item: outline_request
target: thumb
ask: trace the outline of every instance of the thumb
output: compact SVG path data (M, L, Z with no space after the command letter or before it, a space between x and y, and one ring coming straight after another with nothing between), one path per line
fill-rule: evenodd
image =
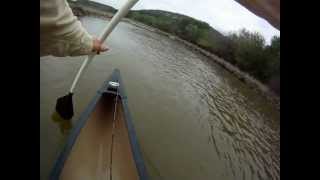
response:
M103 52L110 50L109 49L109 48L102 44L100 48L100 51Z

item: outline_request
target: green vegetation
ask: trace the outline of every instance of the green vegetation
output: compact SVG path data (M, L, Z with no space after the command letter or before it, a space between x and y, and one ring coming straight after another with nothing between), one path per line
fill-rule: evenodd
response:
M139 11L131 11L128 16L129 18L157 28L164 31L177 36L183 39L193 43L222 57L229 57L230 55L231 41L220 33L209 26L207 23L199 21L190 17L174 13L164 11L156 10L141 10Z
M127 17L132 19L157 28L164 31L177 36L213 53L217 55L246 72L270 87L275 92L279 95L280 91L280 37L273 37L270 45L266 45L265 40L262 35L256 32L253 33L243 29L238 32L230 33L229 35L225 36L215 30L206 23L187 16L169 12L157 10L141 10L137 11L131 11Z
M243 29L238 33L233 33L228 36L232 41L233 48L233 64L240 68L242 70L249 73L254 77L258 79L262 82L268 85L278 94L280 93L280 37L274 36L271 41L271 45L266 45L263 37L258 33L252 33L244 29Z

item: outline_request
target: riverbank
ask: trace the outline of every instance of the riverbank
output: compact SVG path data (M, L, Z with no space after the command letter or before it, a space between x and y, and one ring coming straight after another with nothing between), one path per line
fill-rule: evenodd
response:
M274 93L271 89L247 73L244 72L235 66L229 63L225 60L208 51L205 50L194 44L168 33L153 27L144 24L133 20L132 19L124 18L123 21L143 29L161 34L181 43L192 50L200 53L211 59L236 76L240 80L248 85L249 87L258 92L276 106L277 109L280 110L280 97ZM93 8L77 5L79 6L72 6L73 10L77 16L81 17L82 16L91 16L101 18L105 18L109 19L114 15L111 13L102 12Z
M227 70L233 74L240 80L245 83L251 88L257 91L267 98L270 101L278 107L276 108L280 110L280 97L279 97L268 87L248 74L240 70L240 69L233 65L229 63L225 60L219 57L214 54L203 49L196 45L189 42L178 37L150 26L126 18L124 21L136 26L144 29L150 31L162 34L174 40L181 42L192 50L193 50L200 53L213 60Z

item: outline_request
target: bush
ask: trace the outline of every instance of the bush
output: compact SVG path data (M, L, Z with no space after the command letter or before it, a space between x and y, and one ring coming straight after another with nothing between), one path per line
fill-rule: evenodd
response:
M280 37L274 36L271 41L271 45L266 46L263 36L258 33L252 33L248 31L243 29L239 33L235 33L229 34L229 38L233 41L234 50L234 54L235 64L242 70L250 74L261 81L267 84L274 90L279 93L280 89Z

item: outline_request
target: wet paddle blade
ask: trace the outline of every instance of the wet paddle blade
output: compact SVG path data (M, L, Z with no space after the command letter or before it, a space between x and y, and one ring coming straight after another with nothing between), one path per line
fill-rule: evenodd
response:
M74 113L73 108L72 93L68 93L67 95L62 97L58 98L56 106L56 112L64 119L69 120L73 117Z

